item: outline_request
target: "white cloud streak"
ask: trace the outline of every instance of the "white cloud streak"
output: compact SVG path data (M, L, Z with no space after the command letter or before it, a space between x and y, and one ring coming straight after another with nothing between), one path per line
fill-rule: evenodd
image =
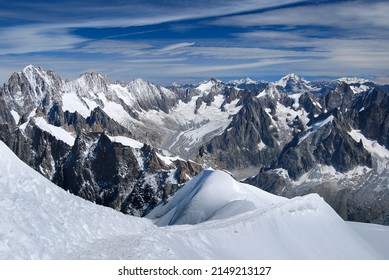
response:
M162 52L170 51L182 48L193 46L196 43L192 42L182 42L184 43L179 43L170 45L165 47L159 50Z
M229 15L237 13L272 7L298 2L297 0L263 0L259 1L251 0L241 0L238 5L236 1L220 0L204 0L190 1L186 0L180 1L172 0L162 1L143 1L139 0L125 1L107 1L86 0L82 1L62 1L59 3L55 1L39 2L30 2L26 1L21 5L14 6L17 12L10 11L4 7L3 12L9 17L15 19L36 21L44 23L57 24L62 24L72 27L76 26L81 27L93 27L97 28L108 27L118 27L150 25L188 19L198 19L216 16ZM78 7L70 10L69 7Z
M28 26L19 26L4 28L0 29L0 55L9 54L15 54L39 52L54 51L70 49L81 43L87 41L79 36L71 35L69 31L65 29L60 29L45 25L30 25Z
M221 18L214 21L214 24L232 26L240 26L244 27L253 26L271 26L278 25L293 26L323 26L340 28L352 30L357 30L362 28L365 31L374 31L370 28L380 28L389 29L389 22L388 18L389 10L389 5L388 1L373 2L367 1L355 1L351 2L342 2L329 4L305 6L300 6L292 8L275 10L258 14L241 15Z
M105 5L106 1L101 1L102 5L89 5L90 1L80 2L79 9L65 10L59 5L39 6L39 3L30 3L30 9L21 9L17 12L1 9L0 14L12 19L35 20L34 24L0 27L0 73L2 80L6 80L7 69L18 70L31 63L55 70L61 73L81 73L88 69L94 69L119 79L127 80L134 75L157 81L159 76L171 80L187 77L228 76L276 75L281 76L289 72L296 72L305 76L377 76L381 81L385 81L385 73L389 73L389 22L387 18L389 11L389 3L385 1L354 1L315 5L310 5L273 9L256 14L234 15L238 13L299 2L289 0L271 1L242 0L237 6L236 1L169 1L164 6L158 1L139 2L131 1L125 5ZM240 27L242 31L235 31L234 37L226 39L198 38L175 38L139 40L118 40L126 34L108 36L104 39L90 40L74 35L72 29L83 28L121 27L150 25L170 22L178 31L181 27L176 25L173 21L191 19L205 19L209 17L222 15L226 17L210 22L215 25ZM138 33L161 31L157 25L156 29L143 31ZM182 26L182 33L192 27ZM62 57L60 52L66 53L67 59ZM45 52L51 52L51 57L45 56ZM39 10L41 17L36 17Z

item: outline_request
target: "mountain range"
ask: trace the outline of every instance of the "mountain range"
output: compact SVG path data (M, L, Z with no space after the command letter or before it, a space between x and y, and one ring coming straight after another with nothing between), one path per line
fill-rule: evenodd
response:
M57 73L29 65L18 73L13 73L0 90L0 138L19 158L58 186L83 198L134 216L149 216L155 208L168 203L181 188L203 170L209 168L226 170L243 182L275 194L290 198L311 193L319 193L344 220L376 223L389 225L389 190L388 186L389 134L389 99L387 87L360 78L342 78L332 81L308 81L294 74L290 74L275 82L254 81L248 78L226 82L213 78L196 85L176 85L162 87L140 79L128 83L120 82L112 83L102 73L86 73L72 81L62 79ZM250 208L249 204L234 207Z

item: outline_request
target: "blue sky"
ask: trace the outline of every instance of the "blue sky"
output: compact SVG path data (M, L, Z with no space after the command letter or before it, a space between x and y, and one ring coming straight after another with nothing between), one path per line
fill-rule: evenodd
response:
M292 72L309 79L329 79L345 76L358 76L371 79L380 83L389 83L389 1L351 1L321 0L316 1L266 0L261 1L249 0L232 1L224 0L172 1L127 1L123 0L103 1L14 0L10 1L0 0L0 82L6 82L12 72L19 71L29 64L56 71L64 78L74 79L84 72L97 71L105 73L112 82L118 80L127 81L139 77L167 86L173 82L196 82L213 77L225 80L248 77L253 79L272 81Z

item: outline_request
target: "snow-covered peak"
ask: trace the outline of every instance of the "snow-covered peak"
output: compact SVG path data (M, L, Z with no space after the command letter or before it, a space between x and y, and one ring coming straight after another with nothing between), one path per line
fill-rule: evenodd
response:
M141 78L137 78L133 80L128 84L135 86L140 87L138 88L145 87L149 86L150 83L147 81Z
M58 76L54 72L50 71L46 71L44 70L40 67L34 67L33 65L29 65L23 69L20 74L27 78L28 81L31 85L32 89L36 89L38 85L39 87L42 80L43 81L49 86L53 86L55 82L55 80L60 80Z
M210 92L211 88L215 85L214 84L212 80L208 80L208 81L203 82L197 87L195 88L202 92Z
M228 84L238 85L243 84L254 84L257 82L253 80L248 77L246 78L244 78L236 80L232 80L227 83Z
M27 76L37 75L45 75L46 73L47 72L40 67L36 67L30 64L31 65L26 66L21 72Z
M267 96L278 99L282 96L283 93L277 88L276 84L272 83L269 83L264 90L260 92L257 96L259 98L265 96Z
M67 106L67 104L79 103L78 98L88 98L80 103L84 103L88 101L87 109L83 115L85 116L89 115L89 111L92 111L98 105L91 106L90 100L95 102L98 99L99 95L106 96L108 92L108 87L109 83L107 79L104 75L97 73L84 73L77 79L72 81L68 81L64 83L62 90L63 94L63 99L66 103L64 110L75 111L71 109L75 106ZM81 109L80 106L76 106L79 113L84 110ZM68 97L69 94L72 94L71 98Z
M92 72L90 73L85 73L81 75L79 79L75 80L79 83L79 86L85 89L95 92L106 92L107 90L107 86L109 85L109 81L107 77L107 76L97 72Z
M280 86L285 87L290 80L298 82L302 81L301 80L301 78L295 74L294 73L290 73L292 74L289 74L281 78L279 81L275 82L275 84Z
M283 77L278 81L274 83L275 85L283 87L287 92L290 92L294 93L307 91L312 90L312 85L311 87L310 82L304 79L293 73L292 73Z
M31 64L27 66L21 71L25 73L26 72L31 72L35 70L36 68L32 65Z
M223 82L215 78L213 78L207 81L204 81L197 86L196 89L200 91L202 93L207 93L211 92L213 88L218 86L218 85Z
M16 72L12 74L8 81L8 89L4 93L4 98L10 106L10 108L19 114L19 115L28 114L40 106L44 106L47 111L55 102L60 103L60 93L63 83L60 77L54 71L46 71L39 67L37 68L31 65L29 65L19 72ZM46 100L42 102L44 98Z
M126 86L130 89L131 92L136 92L140 93L141 92L145 92L156 91L157 87L153 84L140 78L137 78L133 80Z
M279 81L275 82L275 84L284 87L286 87L288 83L292 82L299 83L310 83L304 79L293 73L291 73L281 78Z
M370 80L356 77L343 77L336 80L343 82L344 82L350 85L351 84L362 84L370 82Z
M152 83L151 83L140 78L138 78L128 83L127 88L129 92L135 99L139 101L140 100L153 99L157 98L157 99L161 98L161 94L165 95L171 98L175 96L173 92L163 87L157 86Z

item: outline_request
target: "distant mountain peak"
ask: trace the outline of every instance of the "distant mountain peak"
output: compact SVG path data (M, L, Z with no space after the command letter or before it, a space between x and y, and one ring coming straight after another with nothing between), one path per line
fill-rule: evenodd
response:
M149 84L149 82L143 79L138 77L138 78L135 79L130 82L130 83L145 84Z
M32 65L28 65L18 74L22 74L27 77L30 82L31 82L34 77L38 76L42 77L47 76L47 72L40 67L35 67Z
M210 80L204 81L195 88L204 93L209 93L214 86L220 83L222 83L223 82L215 78L211 78Z
M244 84L256 84L256 81L255 81L248 77L240 79L238 79L229 81L228 84L233 84L237 85Z
M343 82L344 82L348 84L363 84L369 82L370 82L370 80L356 77L343 77L336 80Z
M98 83L96 84L102 83L109 84L109 81L107 76L99 72L86 72L80 75L80 79L82 79L88 82L89 82Z
M296 74L295 73L291 73L283 77L278 81L274 84L284 87L288 85L286 84L291 81L293 81L303 83L310 83L304 79L300 77Z
M148 88L153 88L157 86L154 84L141 78L137 78L128 83L128 87L132 88L133 90L140 91L144 90Z
M27 66L22 70L22 72L26 72L31 71L35 69L37 69L32 65L31 64Z
M283 87L287 92L294 92L292 93L298 92L307 91L312 89L312 86L310 84L310 82L300 77L294 73L291 73L281 78L279 81L275 82L275 85Z

